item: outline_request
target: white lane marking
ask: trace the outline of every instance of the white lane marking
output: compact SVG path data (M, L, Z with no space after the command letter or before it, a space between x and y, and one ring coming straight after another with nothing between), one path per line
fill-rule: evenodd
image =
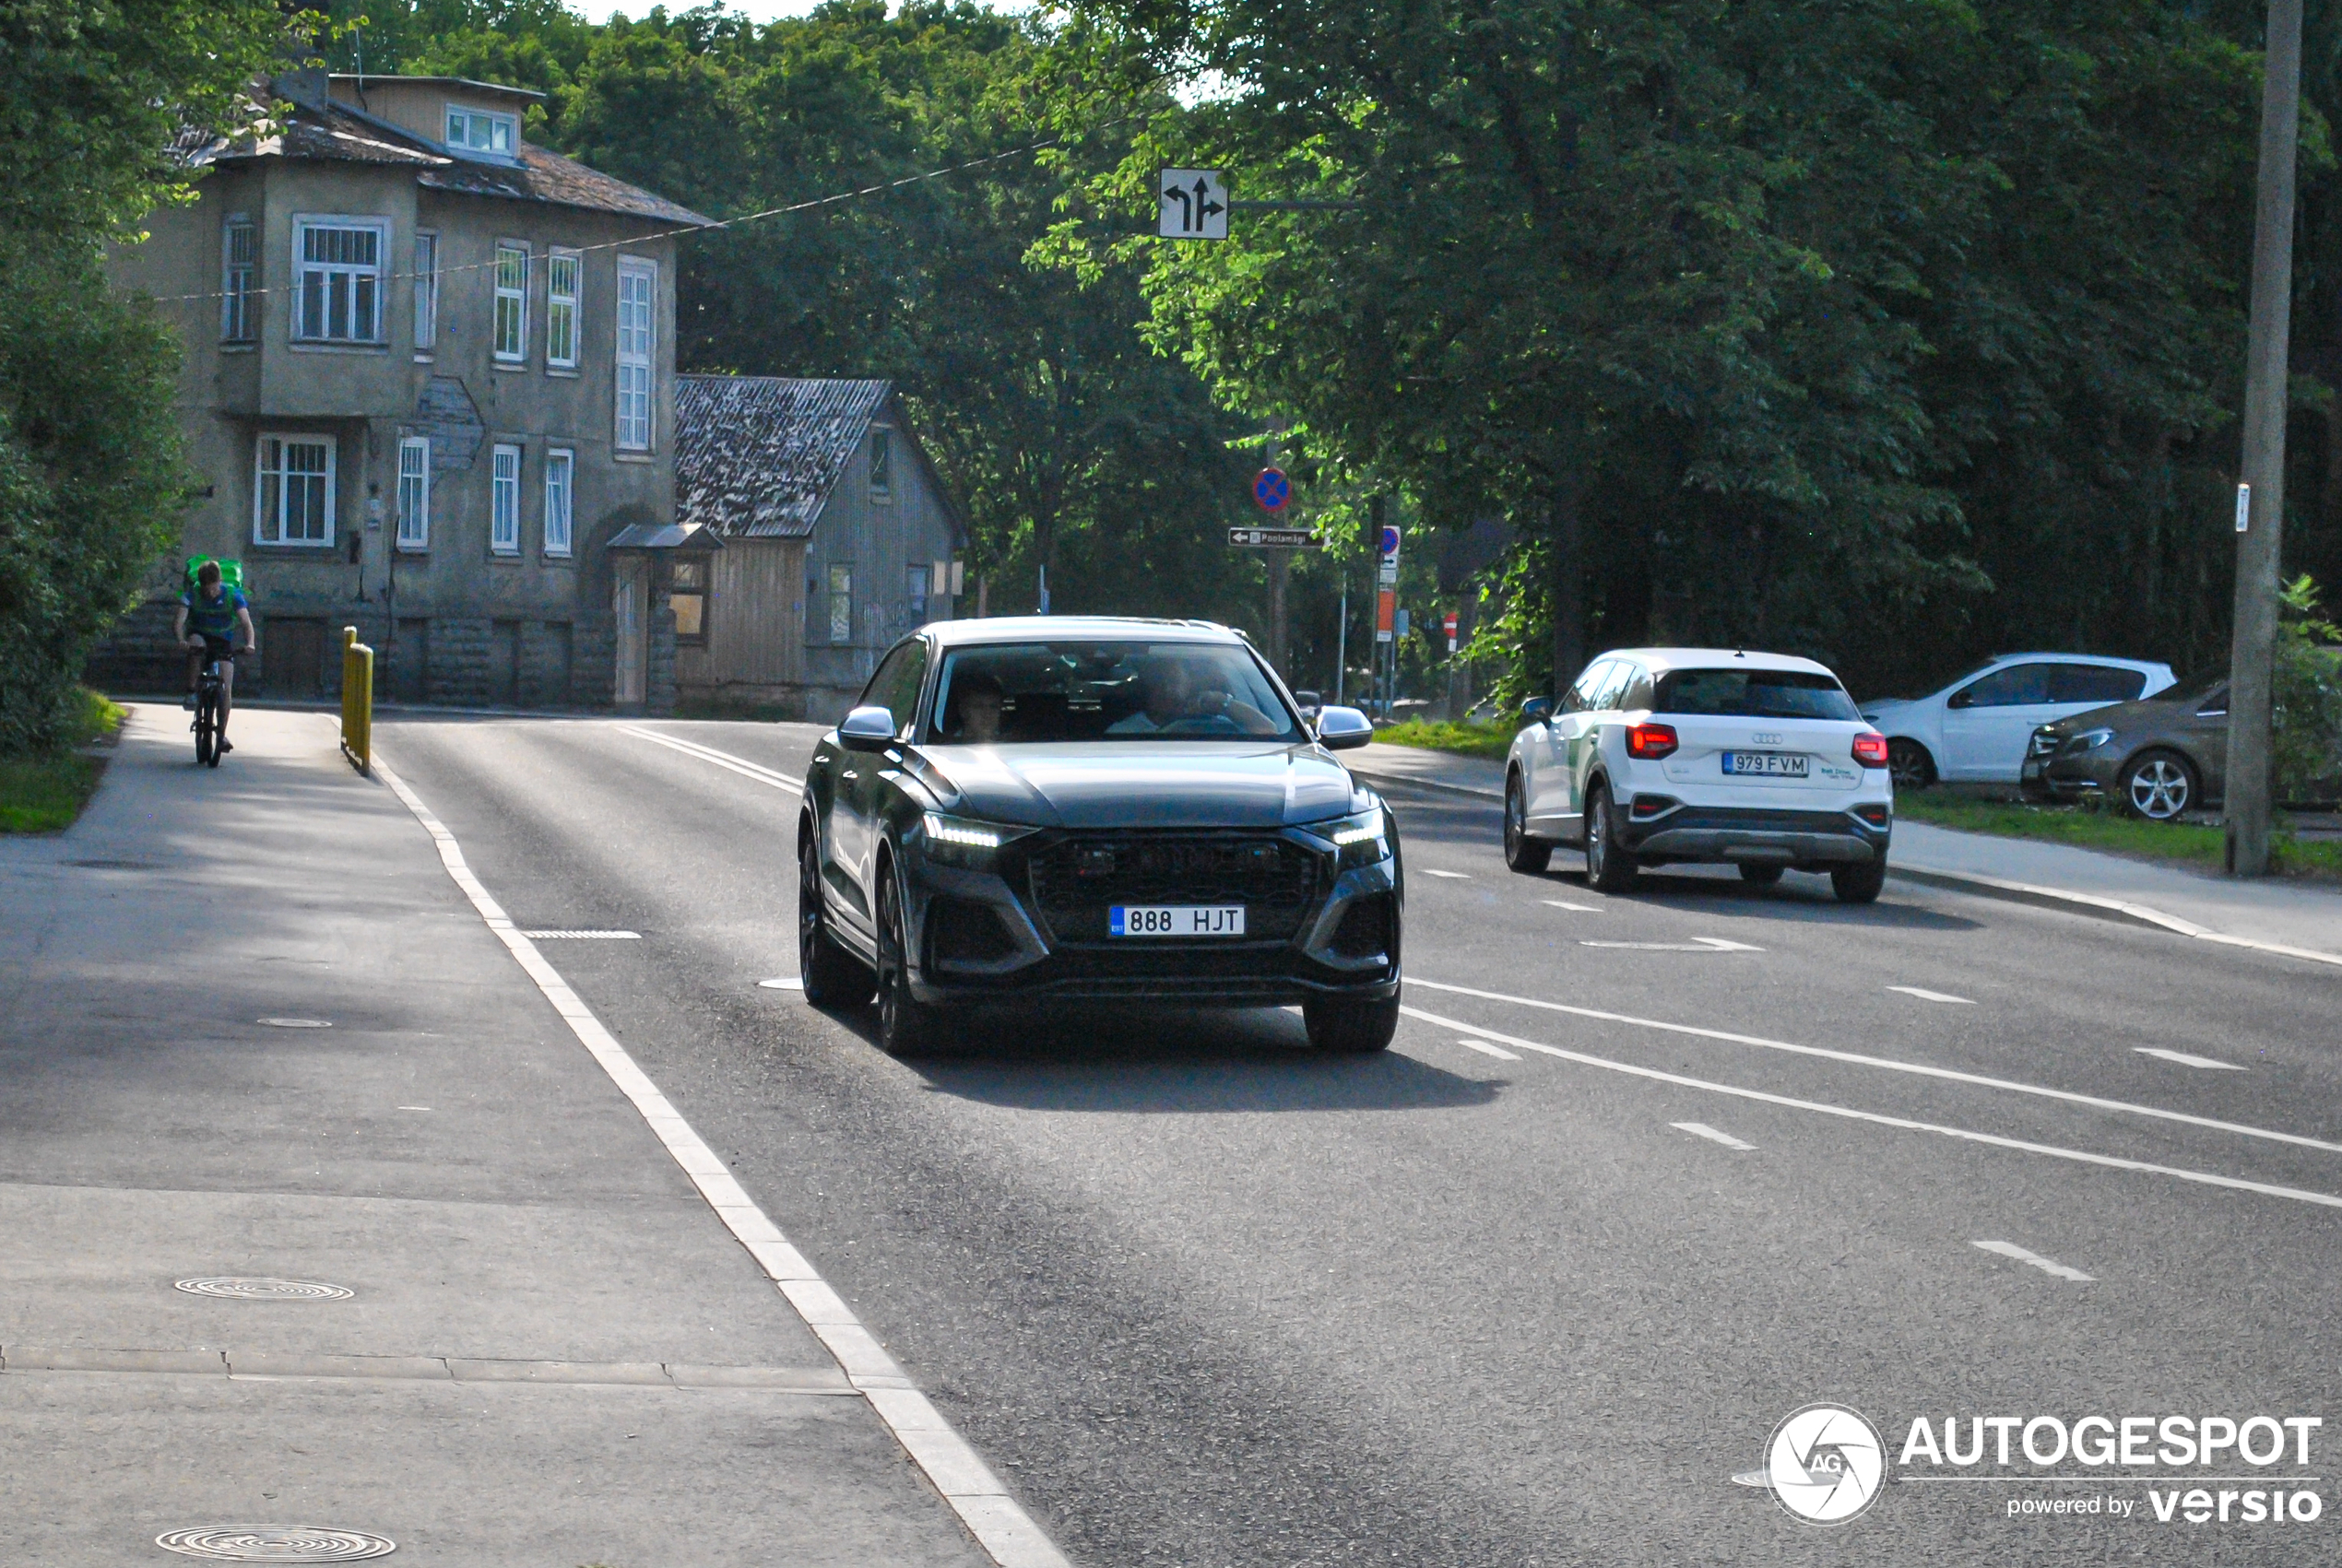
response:
M804 786L799 780L726 752L635 725L616 725L620 732L654 742L775 787L801 794Z
M1765 950L1759 947L1721 938L1707 937L1695 937L1686 943L1641 942L1581 939L1581 945L1603 949L1661 951L1716 952L1732 951L1759 952Z
M643 1118L733 1235L764 1270L988 1553L1002 1568L1071 1568L1070 1563L999 1481L971 1446L923 1399L903 1370L730 1174L726 1162L709 1149L591 1010L514 924L467 866L455 838L378 754L373 768L433 839L444 867L490 927Z
M1418 867L1421 874L1436 878L1453 879L1471 879L1471 874L1457 872L1449 870L1426 867Z
M1945 1068L1599 1010L1425 980L1409 975L1407 984L1605 1021L1784 1052L2038 1096L2342 1154L2342 1144L2232 1122Z
M1549 899L1542 901L1547 906L1578 913L1605 913L1599 907Z
M1994 1240L1977 1240L1971 1244L1977 1248L2024 1263L2054 1276L2077 1282L2091 1282L2094 1277L2040 1256L2012 1243Z
M1513 1036L1404 1005L1402 1012L1438 1027L1470 1032L1528 1051L1647 1079L1886 1126L1935 1134L1965 1141L2043 1155L2109 1168L2165 1175L2199 1184L2288 1198L2342 1209L2342 1197L2084 1151L1922 1122L1709 1081L1596 1056Z
M258 1023L266 1026L289 1029L322 1029L333 1027L330 1020L301 1018L269 1017L257 1020Z
M1726 1134L1706 1124L1696 1122L1679 1122L1669 1124L1673 1127L1738 1151L1753 1151L1756 1146Z
M641 940L640 933L624 930L557 929L525 930L521 934L534 940L562 939Z
M431 1112L433 1108L429 1106L420 1105L401 1105L395 1108L404 1111Z
M1461 1037L1452 1041L1453 1044L1502 1060L1518 1061L1521 1059L1517 1054L1482 1041L1467 1037Z
M1892 992L1902 994L1922 1000L1943 1004L1975 1005L1971 999L1914 986L1891 985L1885 988Z
M803 983L799 977L790 976L783 976L765 979L757 983L760 988L802 990Z
M2134 1047L2135 1052L2186 1067L2201 1069L2241 1071L2249 1070L2241 1065L2229 1063L2165 1048Z

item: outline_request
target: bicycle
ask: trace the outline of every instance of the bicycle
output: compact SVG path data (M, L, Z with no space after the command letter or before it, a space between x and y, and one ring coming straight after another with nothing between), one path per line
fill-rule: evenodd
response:
M226 683L221 671L222 663L232 664L233 653L225 642L207 639L198 682L194 727L197 765L218 768L222 753L226 701Z

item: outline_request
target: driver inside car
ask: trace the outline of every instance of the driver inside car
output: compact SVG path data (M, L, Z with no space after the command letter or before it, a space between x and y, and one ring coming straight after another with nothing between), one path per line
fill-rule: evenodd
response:
M1139 670L1142 701L1141 710L1106 727L1106 734L1113 736L1141 735L1159 733L1272 735L1283 734L1284 725L1223 689L1203 684L1211 672L1197 668L1199 661L1175 656L1157 655L1144 660Z

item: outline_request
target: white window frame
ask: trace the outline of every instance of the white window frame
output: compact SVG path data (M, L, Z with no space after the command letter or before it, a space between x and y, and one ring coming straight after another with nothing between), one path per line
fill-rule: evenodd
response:
M518 444L497 443L492 446L491 474L491 494L490 539L491 553L500 556L517 556L520 552L521 513L520 498L523 460L522 449Z
M655 441L656 332L658 303L657 264L647 258L621 255L617 263L616 333L614 390L614 445L623 453L651 452ZM629 312L638 304L643 317L639 324L630 324ZM639 300L629 297L636 284L642 289Z
M494 295L491 328L491 356L499 364L525 364L528 354L528 295L532 256L527 242L498 239L492 249L491 276ZM506 281L506 258L517 256L517 283ZM505 346L505 328L508 319L515 328L512 348Z
M420 552L429 548L430 525L431 460L430 441L422 437L405 437L399 441L396 494L396 513L395 538L400 551Z
M248 344L257 340L257 324L253 316L256 299L256 271L259 262L257 226L248 214L236 213L227 216L222 228L222 302L220 335L223 343ZM239 238L242 242L241 258L237 253Z
M547 557L568 558L573 554L575 475L575 454L572 448L550 448L545 458L542 550Z
M331 549L336 542L337 444L334 436L304 431L263 431L255 442L253 537L255 545L298 548ZM283 481L288 472L283 466L283 447L289 443L323 447L325 454L322 504L323 536L314 538L288 538L283 536L290 490ZM303 479L315 477L313 470L296 470ZM271 477L276 479L272 505ZM277 464L271 467L272 448Z
M583 258L578 251L555 247L548 252L547 368L574 371L580 363ZM567 289L562 289L563 272L567 274ZM566 335L565 351L561 338Z
M337 346L380 347L384 341L384 289L391 242L391 226L388 219L371 215L296 215L292 227L293 309L288 312L290 331L295 343ZM352 305L361 292L370 304L366 335L336 336L307 330L313 324L309 318L309 274L315 269L330 277L350 278ZM371 231L375 238L372 265L337 263L312 264L305 258L309 235L321 230ZM330 326L331 308L326 305L326 324Z
M439 298L439 234L434 230L418 230L413 237L413 347L418 350L426 351L435 348Z
M510 158L518 158L520 136L518 117L513 113L474 108L452 102L445 104L443 124L445 133L443 144L454 149L486 152ZM484 142L472 140L473 132L484 128L488 139Z

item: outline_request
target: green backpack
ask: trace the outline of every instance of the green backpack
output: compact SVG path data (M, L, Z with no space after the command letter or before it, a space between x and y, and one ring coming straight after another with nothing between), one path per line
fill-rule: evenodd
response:
M241 593L243 586L241 561L231 559L192 555L186 561L184 572L184 587L190 594L196 590L198 571L206 562L214 562L220 568L222 586L227 592Z

